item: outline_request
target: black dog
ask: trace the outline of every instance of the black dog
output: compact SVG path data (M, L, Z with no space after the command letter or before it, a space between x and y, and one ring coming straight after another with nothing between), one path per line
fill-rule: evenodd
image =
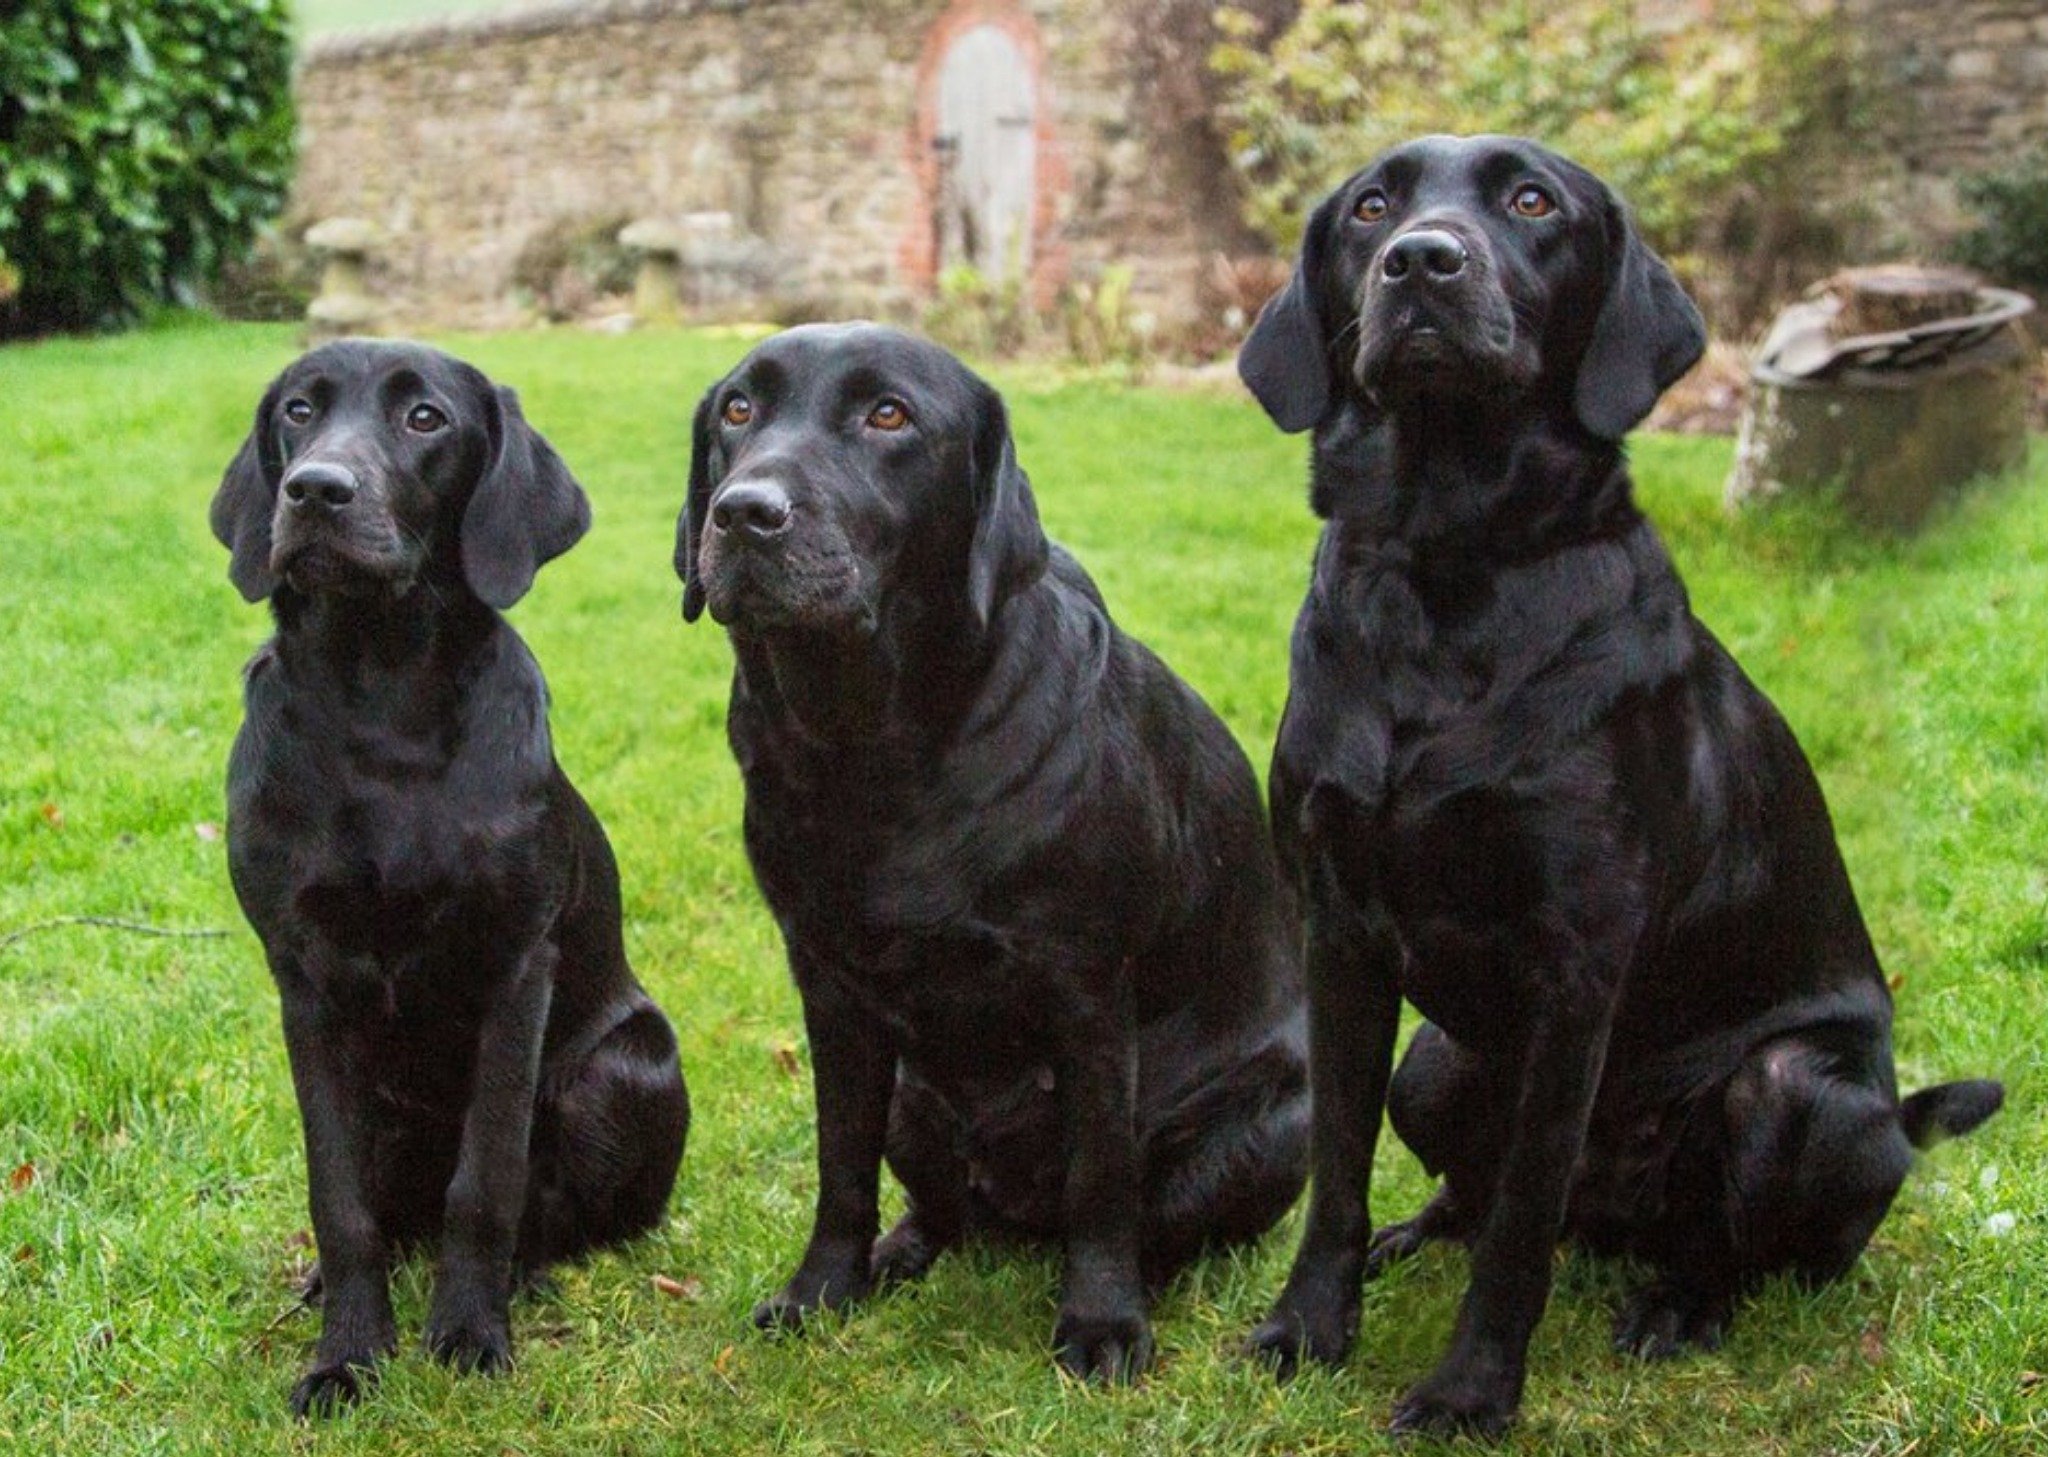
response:
M811 1243L786 1286L755 1313L762 1327L786 1326L922 1270L962 1235L1012 1233L1064 1240L1067 1273L1054 1340L1063 1366L1110 1380L1144 1369L1152 1352L1145 1292L1206 1246L1255 1237L1287 1210L1305 1179L1308 1118L1297 923L1265 831L1254 774L1229 732L1188 687L1113 624L1086 573L1043 535L997 394L940 348L880 327L797 328L761 346L707 394L695 414L692 474L676 548L688 620L706 607L728 629L737 659L728 730L746 785L745 839L758 880L785 934L814 1060L820 1188ZM877 1180L884 1155L909 1193L909 1213L877 1244Z
M1283 1296L1253 1345L1282 1364L1344 1358L1365 1273L1435 1237L1469 1242L1473 1273L1448 1354L1396 1408L1396 1429L1498 1431L1514 1414L1559 1235L1648 1260L1658 1277L1617 1321L1617 1343L1653 1356L1718 1340L1739 1291L1776 1270L1825 1281L1849 1268L1893 1199L1916 1145L1975 1126L2001 1102L1997 1083L1958 1083L1897 1099L1890 1047L1890 1001L1811 770L1779 715L1698 620L1653 529L1634 506L1619 441L1704 348L1701 319L1610 192L1588 172L1525 140L1433 137L1394 150L1342 185L1309 222L1295 279L1264 311L1239 360L1243 378L1283 430L1314 429L1313 504L1328 520L1293 641L1290 694L1271 775L1275 832L1306 897L1315 1151L1309 1226ZM1413 1220L1373 1234L1365 1194L1381 1112L1445 1185ZM1401 997L1429 1018L1388 1087Z
M212 527L232 552L231 578L249 600L270 597L278 631L247 669L246 714L229 766L229 859L238 898L262 940L281 995L285 1036L303 1122L325 1317L315 1362L291 1398L299 1413L351 1400L395 1338L386 1271L395 1249L439 1234L439 1268L426 1338L435 1355L464 1369L499 1370L511 1360L507 1308L515 1282L550 1262L649 1228L661 1217L686 1140L689 1107L670 1026L634 980L622 948L617 870L602 828L554 761L541 671L499 611L523 595L540 565L573 545L589 524L586 497L553 450L525 423L513 395L465 364L422 347L342 341L306 354L271 386L212 506Z

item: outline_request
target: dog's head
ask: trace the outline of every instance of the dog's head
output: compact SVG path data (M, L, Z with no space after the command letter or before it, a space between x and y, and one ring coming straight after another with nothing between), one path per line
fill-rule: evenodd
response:
M914 591L935 607L958 607L972 623L985 627L1005 599L1044 571L1048 550L1027 479L1016 463L1005 407L995 390L936 345L892 329L861 323L795 328L761 344L704 396L695 413L689 489L678 524L675 567L684 584L683 615L693 622L707 606L720 624L760 633L790 628L859 633L874 627L891 593Z
M401 597L423 578L463 584L492 607L506 608L526 593L539 566L572 546L589 527L588 499L554 451L524 420L514 394L461 361L420 345L345 339L316 348L288 367L263 395L251 433L227 469L211 507L212 529L231 552L230 577L251 602L270 596L282 582L301 592Z
M1308 223L1296 274L1265 308L1239 355L1240 375L1278 425L1292 432L1316 426L1346 396L1388 415L1420 400L1461 401L1572 416L1596 438L1618 441L1698 358L1706 341L1701 318L1666 266L1637 235L1623 203L1593 174L1533 142L1517 138L1433 136L1398 146L1349 179L1319 207Z

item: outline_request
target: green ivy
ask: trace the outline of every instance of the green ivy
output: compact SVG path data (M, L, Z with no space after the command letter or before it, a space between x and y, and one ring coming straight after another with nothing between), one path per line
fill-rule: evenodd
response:
M155 302L188 298L227 261L244 255L256 229L282 206L293 165L292 41L288 0L14 0L0 29L0 259L18 288L11 301L0 301L0 336L90 327L133 318Z
M1759 0L1713 8L1711 21L1674 30L1644 28L1631 7L1606 0L1530 0L1498 6L1467 0L1398 0L1388 5L1303 0L1293 20L1269 37L1255 13L1227 6L1218 16L1224 39L1211 61L1226 83L1225 113L1235 164L1248 182L1248 222L1278 246L1292 249L1310 209L1329 188L1382 149L1414 136L1440 132L1502 132L1533 136L1602 175L1628 198L1652 244L1677 261L1694 249L1754 243L1761 210L1807 205L1807 174L1828 164L1829 142L1846 130L1855 92L1834 15L1796 0Z
M1960 200L1978 216L1977 225L1956 241L1954 256L1997 281L2048 296L2048 144L2024 153L2007 167L1966 176L1958 182Z

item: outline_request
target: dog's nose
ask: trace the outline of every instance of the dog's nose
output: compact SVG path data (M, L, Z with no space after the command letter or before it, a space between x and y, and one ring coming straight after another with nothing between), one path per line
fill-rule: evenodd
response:
M309 462L293 468L283 480L281 489L287 501L296 507L315 505L337 510L349 505L358 493L358 481L352 472L344 466L326 462Z
M1419 265L1426 279L1451 278L1461 273L1469 257L1466 246L1451 233L1439 229L1418 228L1395 239L1387 248L1382 259L1382 272L1389 281L1403 280Z
M729 484L714 501L711 514L714 525L721 531L742 533L757 539L766 539L779 533L787 526L791 513L791 502L784 488L771 479L756 479Z

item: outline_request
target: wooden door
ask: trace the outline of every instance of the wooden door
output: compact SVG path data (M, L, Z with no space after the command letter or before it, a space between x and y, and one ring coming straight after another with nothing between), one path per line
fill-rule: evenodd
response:
M1028 58L1015 39L995 25L978 25L964 31L949 47L940 68L936 146L941 166L938 227L940 268L969 263L991 282L1026 277L1029 273L1036 162L1034 80Z

